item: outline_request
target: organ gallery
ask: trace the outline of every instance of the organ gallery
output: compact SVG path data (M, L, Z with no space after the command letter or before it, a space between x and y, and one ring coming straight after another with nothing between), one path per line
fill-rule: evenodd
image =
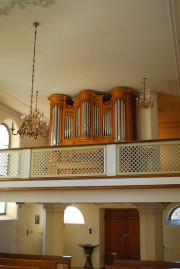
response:
M131 89L123 87L112 88L110 91L104 93L91 90L82 90L77 97L71 97L67 95L55 94L49 96L50 106L50 145L53 146L59 145L88 144L95 144L128 141L132 140L135 136L134 123L136 119L134 105L134 96Z

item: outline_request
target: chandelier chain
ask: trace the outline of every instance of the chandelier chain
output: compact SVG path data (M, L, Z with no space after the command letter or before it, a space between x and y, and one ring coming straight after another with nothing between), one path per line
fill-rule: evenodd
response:
M30 110L29 114L25 115L26 114L21 115L21 123L19 128L16 133L14 133L15 129L14 127L14 123L12 123L12 128L10 129L13 135L18 135L22 138L25 136L32 137L36 140L39 134L43 137L47 136L48 134L49 125L47 121L46 125L43 120L44 116L44 113L39 111L38 106L37 108L38 95L38 91L36 91L36 93L35 108L33 109L34 88L35 68L36 48L37 28L37 26L40 24L36 22L33 24L35 28L34 38L33 55L32 74L32 78L30 102Z
M33 108L33 104L34 88L34 84L35 68L35 64L36 48L36 42L37 30L37 26L40 24L35 22L33 25L35 26L35 30L34 41L33 54L33 58L32 73L32 78L31 91L31 95L30 110L30 114L32 114ZM37 101L36 104L37 106Z

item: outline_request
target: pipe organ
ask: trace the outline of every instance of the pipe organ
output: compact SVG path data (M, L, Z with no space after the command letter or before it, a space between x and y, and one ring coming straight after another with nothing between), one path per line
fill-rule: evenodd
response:
M132 91L127 88L118 87L111 90L106 93L101 93L90 90L84 90L76 97L72 98L69 96L58 94L49 95L50 107L50 146L80 144L94 144L116 142L125 141L129 141L133 139L133 122L132 118L133 110L133 98Z

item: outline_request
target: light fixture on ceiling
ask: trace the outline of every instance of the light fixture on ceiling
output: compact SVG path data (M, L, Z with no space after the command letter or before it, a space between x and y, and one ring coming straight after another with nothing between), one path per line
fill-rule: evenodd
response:
M20 9L24 9L26 6L27 5L31 5L35 6L39 5L46 8L47 7L50 5L55 4L56 1L54 0L11 0L7 2L7 0L5 1L1 1L2 3L0 4L4 6L0 8L0 15L5 15L7 16L13 7L14 8L16 6L20 8Z
M22 138L25 136L31 137L35 139L37 139L38 135L45 137L48 135L49 124L43 121L44 115L42 111L41 113L37 106L38 98L38 91L36 91L36 100L35 109L33 109L34 86L34 80L35 66L36 46L36 42L37 26L40 24L37 22L33 23L33 24L35 28L34 43L33 59L32 72L32 76L31 93L30 106L30 110L29 114L25 114L21 115L21 123L19 128L16 133L14 133L15 129L14 127L14 123L12 123L12 128L10 129L13 135L18 135Z
M142 78L143 80L143 95L142 95L136 99L137 105L140 109L148 109L153 107L153 98L147 98L145 92L145 84L146 78Z

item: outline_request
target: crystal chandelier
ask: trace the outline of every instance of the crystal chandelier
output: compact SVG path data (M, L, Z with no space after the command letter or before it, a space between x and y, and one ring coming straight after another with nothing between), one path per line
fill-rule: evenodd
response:
M55 4L56 1L54 0L8 0L10 1L5 0L7 1L2 1L0 2L4 2L0 4L4 6L1 8L0 9L0 15L5 15L7 16L13 7L14 8L16 6L21 9L23 9L27 6L25 5L31 5L35 6L39 5L43 7L48 7L50 5Z
M31 92L30 107L30 111L28 115L25 114L21 115L21 123L16 133L14 133L15 129L14 127L14 123L12 123L12 128L10 129L13 135L18 135L22 138L25 136L32 137L37 140L38 135L45 137L48 135L49 124L44 122L43 119L44 115L42 111L41 113L37 107L38 97L38 91L36 91L36 100L35 109L33 109L33 105L34 85L34 81L35 65L36 45L36 35L37 31L36 28L40 24L36 22L33 24L35 28L34 45L34 47L32 71L32 79Z
M146 78L143 78L143 95L142 95L136 99L137 105L140 109L148 109L153 107L153 98L146 98L145 91L145 84Z

